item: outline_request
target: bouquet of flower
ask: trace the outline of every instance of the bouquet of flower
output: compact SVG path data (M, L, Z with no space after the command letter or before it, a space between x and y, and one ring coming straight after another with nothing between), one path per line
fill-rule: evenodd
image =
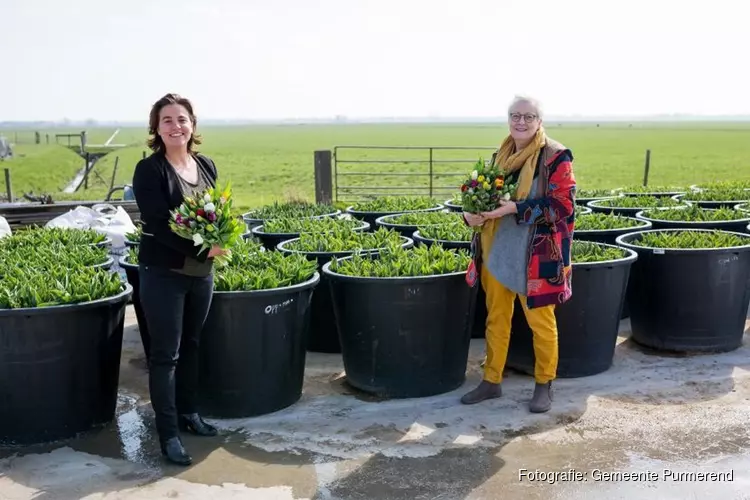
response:
M210 188L203 193L195 193L191 196L185 198L184 202L175 210L171 212L170 228L178 235L193 241L195 246L201 246L199 253L209 250L214 244L229 250L226 254L215 258L218 265L223 267L231 261L231 248L241 237L244 231L243 223L232 215L232 199L230 186L228 183L224 190Z
M480 158L467 179L461 186L462 202L463 210L470 213L476 213L495 210L501 200L510 200L515 193L518 184L506 184L505 179L507 175L494 165L485 165L484 161ZM480 225L473 229L478 232L482 230Z
M467 178L461 186L461 203L464 211L475 214L481 212L489 212L497 208L501 200L510 200L515 193L517 184L505 184L505 173L494 165L485 165L484 161L480 158ZM480 225L473 229L478 232L482 230Z

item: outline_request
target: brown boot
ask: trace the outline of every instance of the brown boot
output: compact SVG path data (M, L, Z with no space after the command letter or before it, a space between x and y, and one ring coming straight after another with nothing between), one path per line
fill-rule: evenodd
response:
M529 405L529 410L534 413L542 413L550 410L553 396L553 392L551 386L551 382L543 384L536 383L534 393L531 401Z
M461 399L462 404L475 404L483 401L487 399L491 399L501 397L502 393L500 384L491 383L483 379L482 382L474 389L466 394Z

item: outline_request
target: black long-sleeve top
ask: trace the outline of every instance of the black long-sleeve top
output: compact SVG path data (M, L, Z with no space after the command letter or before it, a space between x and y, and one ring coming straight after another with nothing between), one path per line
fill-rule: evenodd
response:
M133 189L143 225L143 234L139 248L139 262L170 269L182 269L187 255L200 262L206 262L208 253L207 249L198 255L201 246L195 246L193 242L174 233L169 226L170 212L178 207L184 200L177 173L173 169L162 152L157 152L139 161L135 168L133 180ZM218 174L213 160L203 154L193 154L198 166L215 187Z

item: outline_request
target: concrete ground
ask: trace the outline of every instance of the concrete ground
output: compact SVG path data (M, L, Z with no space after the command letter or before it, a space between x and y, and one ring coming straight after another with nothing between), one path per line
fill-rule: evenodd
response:
M668 356L651 354L627 341L629 325L624 321L612 369L592 377L556 381L554 409L543 415L530 414L526 408L534 381L528 376L508 372L502 398L471 407L461 406L458 398L480 380L484 341L472 340L468 377L464 387L449 394L414 400L374 401L345 385L340 355L309 354L303 397L296 405L273 414L250 419L216 422L223 432L219 438L184 437L195 464L186 468L165 464L159 453L148 396L147 378L134 315L129 306L121 371L120 396L116 420L105 428L65 442L19 449L0 448L0 499L202 499L522 499L708 498L737 499L750 497L750 339L737 351L720 355ZM701 473L703 477L679 476L684 473Z

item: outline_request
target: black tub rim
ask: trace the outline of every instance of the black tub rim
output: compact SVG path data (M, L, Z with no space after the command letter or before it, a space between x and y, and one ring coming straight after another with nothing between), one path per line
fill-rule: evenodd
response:
M750 213L750 201L745 201L747 202L743 202L739 203L733 207L733 209L741 211Z
M467 270L454 272L419 276L378 277L354 276L346 275L332 271L330 268L334 261L329 261L322 266L322 273L330 279L334 279L354 283L384 283L396 285L435 281L437 279L454 279L458 277L466 275ZM340 258L336 258L337 261L348 260L352 258L352 255Z
M672 220L657 219L652 217L648 217L644 215L646 210L642 210L636 214L636 218L652 222L656 222L666 224L680 224L690 226L682 228L687 230L694 228L699 229L701 228L712 229L704 226L716 225L721 226L739 225L746 222L750 224L750 212L747 213L747 216L740 219L706 221L694 221ZM719 210L715 208L707 208L699 207L704 210ZM666 210L670 207L660 207L656 210Z
M126 247L136 247L140 246L140 241L136 241L125 239L124 238L124 243Z
M108 269L112 267L113 264L114 266L115 261L114 257L110 256L108 256L108 258L104 261L100 263L94 264L86 267L100 268L103 269Z
M462 209L462 205L455 202L451 199L450 199L443 201L441 204L450 209Z
M330 217L335 217L341 215L342 213L341 209L337 209L332 212L327 213L319 215L310 216L292 217L299 219L314 219ZM249 216L255 211L251 210L242 214L242 218L243 222L248 223L255 223L262 222L270 219L261 219Z
M737 204L741 204L750 203L750 187L742 189L748 192L748 199L742 200L683 200L682 197L689 193L682 194L671 197L676 200L684 203L701 205L714 204L720 204L726 206L736 206ZM692 191L696 193L707 190L707 189Z
M603 198L594 200L587 203L586 206L592 209L595 213L597 210L605 211L609 211L622 210L635 212L651 208L659 208L657 207L611 207L601 206L596 203L609 199L613 199L626 198L625 196L618 196L614 197ZM689 208L692 204L691 202L680 200L674 200L679 201L684 205L677 205L670 207L665 208ZM675 199L673 196L671 199Z
M385 219L404 215L407 213L394 213L380 216L375 219L375 225L377 226L395 230L398 228L410 229L409 228L420 226L411 224L410 225L402 224L398 224L391 222L386 221ZM442 223L428 224L422 224L422 226L428 225L429 226L436 226L448 224L452 224L454 222L447 222ZM457 212L453 212L446 210L442 212L453 217L454 217ZM460 218L456 221L460 223ZM434 212L441 212L439 210Z
M618 234L625 232L631 232L643 229L644 230L652 228L653 224L649 221L637 219L636 217L624 216L619 216L630 219L635 220L642 225L618 228L602 229L582 229L574 228L574 237L581 234L586 235L600 235L604 236Z
M223 300L238 300L250 298L283 295L304 291L317 286L321 278L321 274L316 270L311 277L304 281L293 285L286 286L267 289L255 290L222 291L214 290L213 292L214 296L217 296Z
M573 269L592 269L604 267L610 268L624 266L633 264L638 258L638 254L633 249L605 243L590 241L583 241L579 240L578 243L587 244L616 249L625 252L625 256L618 259L609 259L600 261L588 262L571 262Z
M687 228L672 228L668 229L654 229L643 231L636 231L624 234L616 238L617 245L622 247L631 249L637 252L647 252L653 254L688 254L693 255L719 253L734 252L743 252L750 251L750 234L743 233L732 231L696 228L697 229ZM646 233L676 233L679 232L697 232L733 234L747 240L747 245L728 247L706 248L660 248L634 245L626 241L630 239Z
M674 196L687 194L691 190L687 189L681 189L683 190L669 191L648 191L640 192L626 191L622 191L621 194L624 197L653 196L651 197L667 197L674 198Z
M610 194L612 195L594 196L596 197L584 196L576 196L575 200L575 204L579 206L589 208L588 205L589 202L598 200L622 197L616 194Z
M465 244L470 247L471 243L471 240L466 241L458 240L438 240L430 238L423 237L420 233L420 229L413 231L412 238L415 242L419 241L426 242L430 242L430 244L442 244L446 243L454 245L459 244Z
M87 245L92 246L94 246L99 248L103 248L111 244L113 241L112 237L108 236L106 236L104 240L96 243L91 243Z
M704 190L711 189L711 182L706 182L708 183L698 184L693 184L689 186L692 191L700 191ZM725 183L740 182L746 182L744 181L718 181L719 184ZM744 189L750 189L750 187L746 188L741 188ZM715 184L717 183L712 183Z
M394 211L366 211L354 210L354 205L348 206L345 210L346 213L355 217L360 216L373 216L377 218L382 216L409 213L439 211L446 208L442 203L438 203L433 207L422 209L396 210Z
M359 248L351 250L331 252L330 251L310 252L285 248L284 245L290 244L291 242L299 240L299 238L293 238L293 239L282 241L276 245L276 250L282 252L306 255L306 256L321 257L332 257L336 258L349 256L358 253L377 253L386 248L387 247L373 248ZM402 242L401 247L410 248L414 243L412 239L406 236L400 235L400 238Z
M584 205L580 205L576 208L580 209L580 212L577 211L577 215L584 215L593 213L593 210L589 207Z
M121 285L123 288L118 294L100 299L74 304L64 304L52 306L27 308L5 309L0 309L0 318L18 316L36 316L83 311L89 309L93 309L102 306L113 305L121 302L126 303L133 291L132 285L126 281L121 280Z
M139 266L139 264L134 264L130 262L129 261L129 256L130 255L126 254L119 257L118 261L118 265L124 268L137 269Z
M268 233L263 230L265 223L259 225L254 227L249 231L253 236L258 237L261 235L270 237L283 238L290 239L299 237L300 233ZM370 223L359 219L355 219L356 222L360 223L360 226L354 228L353 231L360 231L367 232L371 227Z

